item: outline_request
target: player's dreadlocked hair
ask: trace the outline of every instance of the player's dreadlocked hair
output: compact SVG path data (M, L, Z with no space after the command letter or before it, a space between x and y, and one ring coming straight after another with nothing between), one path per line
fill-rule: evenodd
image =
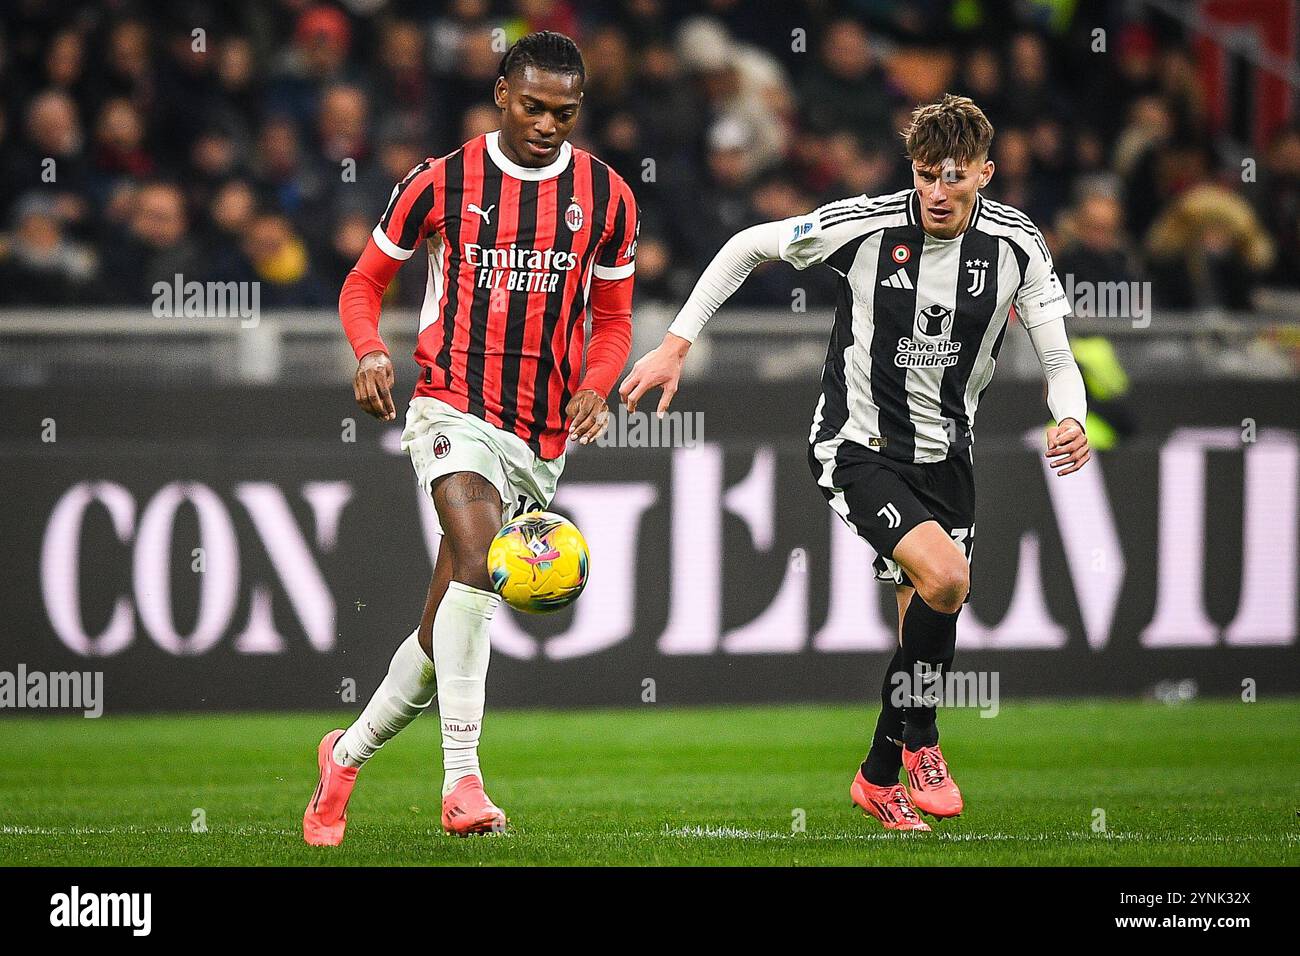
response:
M908 156L921 167L933 168L951 162L961 167L987 156L994 133L993 127L982 111L969 97L945 94L939 102L922 106L913 111L911 124L902 132Z
M498 76L508 78L510 74L530 66L544 71L578 76L580 80L585 82L585 68L580 51L572 39L565 35L550 31L540 31L526 35L514 43L503 57L498 70Z

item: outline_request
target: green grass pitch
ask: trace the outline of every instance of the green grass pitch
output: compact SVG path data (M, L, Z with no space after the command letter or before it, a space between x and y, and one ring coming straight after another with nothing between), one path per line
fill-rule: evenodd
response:
M513 820L510 835L460 839L442 836L438 824L440 766L436 722L426 716L387 746L361 773L350 807L349 837L340 848L310 848L301 841L301 812L316 783L315 748L321 733L351 718L340 714L5 719L0 761L0 865L512 865L1295 865L1300 862L1300 700L1252 703L1202 701L1181 705L1099 701L1010 703L992 720L961 709L941 714L945 753L967 800L965 816L939 824L933 834L888 834L849 805L848 788L875 717L859 706L803 706L548 712L489 712L482 755L490 792Z

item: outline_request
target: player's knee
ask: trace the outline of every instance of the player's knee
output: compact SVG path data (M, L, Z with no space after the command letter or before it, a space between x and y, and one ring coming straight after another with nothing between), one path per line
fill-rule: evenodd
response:
M918 585L918 590L926 604L936 611L948 614L957 613L961 608L969 591L969 568L964 560L955 560L941 564Z

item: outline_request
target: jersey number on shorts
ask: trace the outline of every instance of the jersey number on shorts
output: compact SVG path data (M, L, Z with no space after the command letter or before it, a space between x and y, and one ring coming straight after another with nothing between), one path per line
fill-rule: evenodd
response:
M969 564L973 550L974 536L974 526L967 528L955 528L950 530L950 535L953 539L963 551Z
M531 511L540 510L540 505L523 494L519 494L514 510L511 516L511 520Z

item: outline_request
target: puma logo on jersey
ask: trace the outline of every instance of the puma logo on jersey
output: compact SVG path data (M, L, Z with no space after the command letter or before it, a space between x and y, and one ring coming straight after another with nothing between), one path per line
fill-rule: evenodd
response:
M896 507L892 502L888 502L877 511L876 515L886 518L889 529L898 528L901 524L901 516Z
M899 268L895 273L880 282L880 286L910 290L914 288L913 284L907 272L904 268Z
M490 225L490 217L491 213L495 208L496 203L484 210L475 203L470 202L467 207L467 212L475 213L482 217L484 223Z

